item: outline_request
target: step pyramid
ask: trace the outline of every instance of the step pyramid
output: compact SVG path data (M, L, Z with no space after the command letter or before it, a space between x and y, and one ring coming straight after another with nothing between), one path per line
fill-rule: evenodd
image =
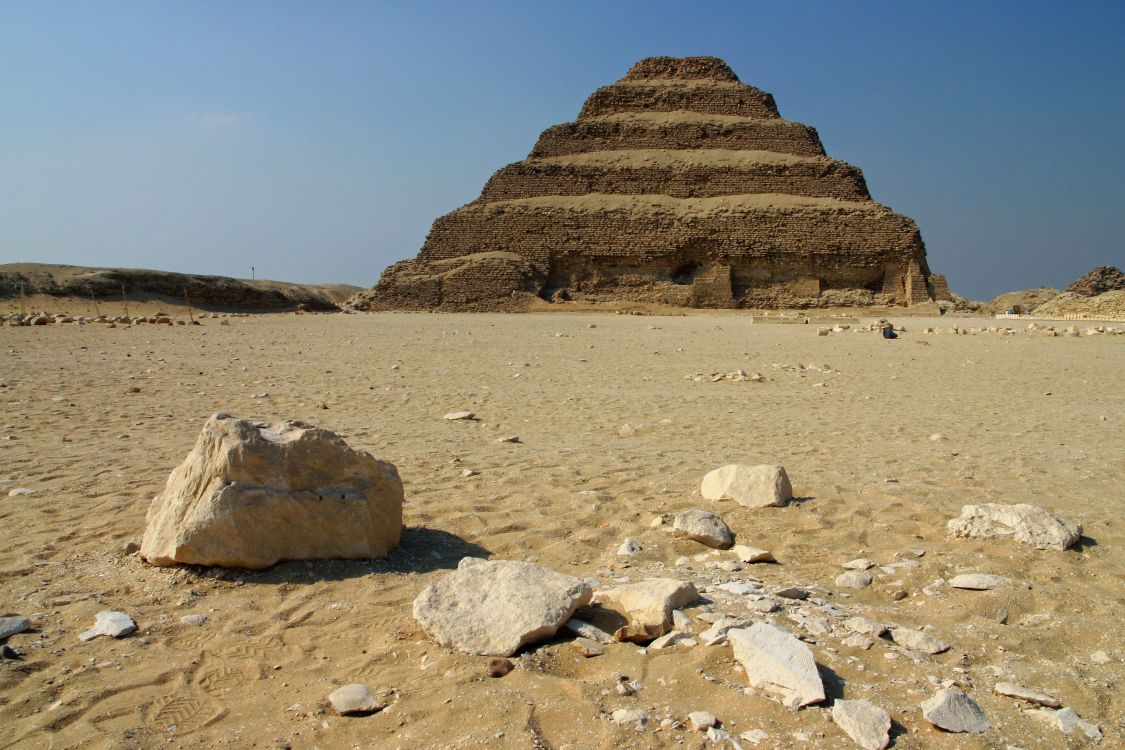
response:
M872 200L860 169L827 156L815 128L782 119L772 94L742 83L726 63L716 57L654 57L641 60L620 81L595 91L575 121L545 129L527 158L496 171L477 200L436 220L418 257L388 267L376 286L351 300L358 309L522 310L536 302L648 302L693 307L776 309L780 308L919 304L950 296L943 278L930 273L917 224Z

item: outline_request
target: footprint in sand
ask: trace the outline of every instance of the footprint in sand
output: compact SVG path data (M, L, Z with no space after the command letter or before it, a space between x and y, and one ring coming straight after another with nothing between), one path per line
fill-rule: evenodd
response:
M147 719L150 724L162 730L180 735L195 731L220 718L226 714L227 710L210 700L183 692L176 692L156 700L148 713Z

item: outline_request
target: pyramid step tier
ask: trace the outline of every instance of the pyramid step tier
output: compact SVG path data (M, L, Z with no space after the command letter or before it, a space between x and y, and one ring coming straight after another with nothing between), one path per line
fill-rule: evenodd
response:
M687 113L617 115L581 120L548 128L540 136L530 155L534 158L557 156L587 152L638 149L717 149L770 151L801 156L824 156L825 152L815 128L779 119L755 119Z
M486 202L545 196L576 196L590 193L609 194L660 194L680 198L689 198L760 193L777 193L860 201L870 198L862 172L851 165L831 159L798 157L778 158L769 152L719 150L699 151L656 150L599 152L518 162L501 169L487 183L479 200Z
M586 101L579 115L579 120L600 116L630 112L660 112L681 111L769 119L780 118L774 98L764 91L742 84L705 82L692 85L667 85L663 82L643 83L632 82L615 84L598 89Z

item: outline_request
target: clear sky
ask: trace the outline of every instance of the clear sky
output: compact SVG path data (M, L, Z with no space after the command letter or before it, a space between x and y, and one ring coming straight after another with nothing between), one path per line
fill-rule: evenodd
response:
M311 282L374 283L386 265L417 254L433 219L474 199L493 170L525 157L542 129L574 118L590 92L621 77L635 60L652 55L714 55L724 58L743 80L773 93L784 117L816 126L830 155L862 167L874 198L918 221L933 270L946 273L955 291L975 299L1040 285L1062 287L1098 264L1125 265L1125 2L1004 1L774 2L593 1L239 2L0 1L0 261L136 267L225 275Z

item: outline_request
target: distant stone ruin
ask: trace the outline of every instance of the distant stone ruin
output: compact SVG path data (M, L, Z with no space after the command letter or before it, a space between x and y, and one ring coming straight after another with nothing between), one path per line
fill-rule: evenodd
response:
M724 61L713 57L654 57L638 61L623 79L590 95L576 121L545 129L527 159L496 171L477 200L436 220L418 257L388 267L375 287L352 298L351 304L360 309L525 310L535 302L651 302L687 307L772 309L802 307L909 305L951 298L945 279L929 271L922 239L915 222L872 200L860 169L827 157L815 128L782 119L771 94L742 83Z
M1099 266L1072 283L1065 291L1085 297L1092 297L1112 291L1125 290L1125 273L1113 266Z

